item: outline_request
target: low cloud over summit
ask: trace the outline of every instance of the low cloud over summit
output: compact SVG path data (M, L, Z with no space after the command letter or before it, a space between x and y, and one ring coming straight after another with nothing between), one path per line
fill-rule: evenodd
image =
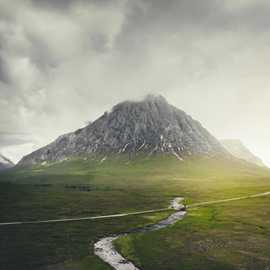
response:
M217 136L223 138L240 138L253 151L270 164L270 157L265 146L270 135L268 118L270 97L268 72L270 64L269 39L269 26L270 4L266 0L230 1L150 0L145 1L111 0L96 1L50 0L41 1L19 0L10 1L0 0L0 132L1 152L11 154L11 159L18 160L23 155L48 143L59 135L81 127L85 122L93 120L110 106L124 99L140 98L150 92L164 95L173 104L189 112ZM19 148L13 137L7 140L1 134L21 134Z

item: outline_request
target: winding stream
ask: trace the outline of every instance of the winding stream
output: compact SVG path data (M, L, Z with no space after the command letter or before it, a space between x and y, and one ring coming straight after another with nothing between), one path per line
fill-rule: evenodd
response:
M178 197L173 200L170 204L169 208L176 210L177 212L174 213L167 218L155 224L132 230L127 233L117 235L110 237L104 237L94 244L94 253L101 259L112 267L117 270L141 270L131 262L125 259L121 254L117 252L113 244L114 241L119 238L134 232L138 233L142 233L162 229L168 226L173 224L182 219L183 219L186 213L183 209L184 209L184 205L182 204L183 198Z
M135 266L135 265L128 261L118 253L115 249L113 245L113 241L121 237L131 233L138 232L147 232L161 229L173 224L182 219L183 219L186 213L183 209L185 208L181 203L183 200L183 198L177 198L173 199L168 208L159 209L135 212L120 214L116 214L99 216L71 218L62 218L50 220L22 221L18 221L4 222L0 223L0 226L16 226L34 224L66 222L73 222L89 220L126 217L126 216L137 215L166 211L169 209L174 209L176 212L171 215L166 219L159 222L153 225L149 225L142 228L137 229L133 229L126 233L121 234L103 238L96 242L94 246L94 253L105 262L110 265L117 270L141 270ZM206 206L214 204L221 204L230 202L234 201L250 199L262 197L270 196L270 191L245 196L226 199L208 201L199 203L189 204L186 208L194 208Z

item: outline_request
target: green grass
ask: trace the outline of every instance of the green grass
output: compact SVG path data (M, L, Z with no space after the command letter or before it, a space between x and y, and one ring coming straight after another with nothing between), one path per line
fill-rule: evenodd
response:
M87 263L93 263L93 267L97 264L100 269L107 269L103 263L93 256L93 243L103 236L122 232L134 227L138 227L155 222L165 217L168 213L158 213L151 216L147 215L128 217L124 217L120 219L105 219L107 220L76 222L49 224L0 227L0 241L1 245L0 264L4 269L37 269L39 266L46 265L56 264L64 262L68 265L82 260L82 264ZM32 207L28 206L24 209L19 206L21 212L28 215L24 219L30 220L30 215L32 220L35 213L40 218L46 219L46 212L42 210L42 216L39 210L48 209L51 213L51 203L44 202L43 204L36 204ZM69 199L69 204L79 213L82 205L77 205L76 194L73 194L73 199ZM63 204L62 208L58 207L54 209L57 212L65 211L66 208L70 212L70 216L76 216L68 207ZM83 208L78 216L86 216ZM53 194L48 194L48 201ZM14 212L13 220L17 219ZM89 209L95 208L89 204ZM111 211L116 210L111 205ZM23 219L23 214L18 213ZM63 202L68 200L66 197ZM97 207L97 209L104 210Z
M150 270L169 269L192 269L196 270L209 269L268 269L270 262L270 210L269 208L270 198L257 198L257 199L238 201L227 204L211 206L190 210L186 218L175 225L158 232L151 232L147 234L135 234L127 236L116 241L116 245L119 251L142 268Z
M137 158L131 161L123 157L116 160L109 159L102 163L85 160L72 160L62 163L43 166L36 166L30 169L18 169L0 175L0 222L23 220L49 219L101 215L166 207L173 197L184 196L188 203L235 197L270 191L270 171L246 163L220 159L192 159L182 162L170 156L156 156L149 158ZM186 218L175 225L161 231L130 235L117 241L117 248L144 270L157 269L266 269L270 252L269 221L269 207L270 198L255 199L204 207L190 210ZM0 227L0 269L10 270L17 269L38 269L50 265L50 269L78 269L105 270L110 268L93 255L93 242L103 236L121 232L155 222L165 217L167 212L147 215L95 221L6 227Z

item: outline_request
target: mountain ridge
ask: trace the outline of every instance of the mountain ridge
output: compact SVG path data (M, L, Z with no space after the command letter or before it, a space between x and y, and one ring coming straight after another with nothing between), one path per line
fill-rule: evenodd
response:
M212 135L197 121L183 111L169 104L164 97L148 95L143 101L126 101L116 104L111 111L105 113L96 120L85 127L59 137L52 143L24 157L19 163L19 165L33 165L38 163L62 161L71 157L78 156L103 156L102 159L106 159L107 155L127 154L130 156L140 153L151 155L157 153L167 153L172 154L181 161L187 156L198 155L203 155L212 156L218 154L227 154L227 152L216 138Z
M14 163L10 160L1 154L0 155L0 171L3 170L11 168L14 166Z
M254 154L245 146L241 140L237 139L223 139L225 140L220 140L221 143L227 151L237 158L240 159L241 159L259 166L262 167L266 167L266 166L261 159Z

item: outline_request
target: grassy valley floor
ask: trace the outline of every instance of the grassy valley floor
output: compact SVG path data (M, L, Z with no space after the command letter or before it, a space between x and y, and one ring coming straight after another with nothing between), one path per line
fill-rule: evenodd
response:
M85 160L75 160L57 164L35 167L30 170L21 169L0 175L0 222L23 220L33 220L102 215L166 207L171 199L178 196L185 196L187 204L211 200L223 199L270 191L270 174L269 170L232 160L212 159L197 159L181 162L173 157L162 156L128 161L124 158L119 160L107 160L102 163ZM270 198L262 197L190 209L185 219L175 225L162 230L145 234L133 234L117 240L116 245L118 250L144 270L205 269L267 269L270 265L270 209ZM104 220L51 224L0 227L0 260L1 270L26 269L76 269L106 270L110 268L93 255L93 243L102 236L126 231L132 228L154 223L170 213L157 213L145 215Z
M185 269L183 270L192 269L196 270L213 269L221 270L230 269L269 269L270 263L270 217L270 208L268 207L270 203L270 198L258 198L256 199L239 201L221 205L213 205L196 209L190 209L185 219L177 224L167 228L159 232L153 232L146 234L135 234L127 236L116 241L117 249L127 258L132 261L142 269L154 270L165 269Z

